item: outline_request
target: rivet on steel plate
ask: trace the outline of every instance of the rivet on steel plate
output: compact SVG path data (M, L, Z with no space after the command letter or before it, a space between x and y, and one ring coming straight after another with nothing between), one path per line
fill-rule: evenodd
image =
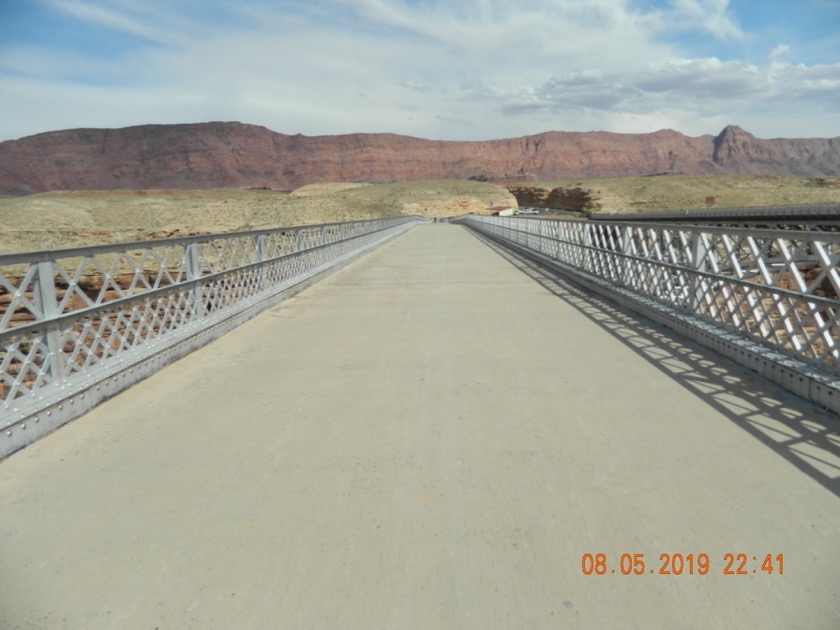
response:
M7 436L11 436L12 435L12 431L10 430L8 431L7 432Z

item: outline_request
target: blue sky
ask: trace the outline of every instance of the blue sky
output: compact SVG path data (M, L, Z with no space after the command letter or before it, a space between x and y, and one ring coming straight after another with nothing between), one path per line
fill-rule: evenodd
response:
M57 129L234 120L265 126L280 133L316 135L362 132L391 132L435 139L474 140L520 136L549 130L643 132L669 128L691 135L716 134L727 124L737 124L760 137L840 137L840 0L551 0L41 0L1 0L0 5L0 141Z

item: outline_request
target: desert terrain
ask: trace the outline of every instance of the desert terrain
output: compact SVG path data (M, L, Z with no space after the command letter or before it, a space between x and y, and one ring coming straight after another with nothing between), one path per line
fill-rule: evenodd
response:
M578 188L589 193L594 201L593 212L624 213L712 208L721 209L726 208L799 205L840 203L840 177L821 177L815 178L772 175L733 176L729 175L701 176L670 175L662 176L590 178L553 180L532 185L545 191L560 188L571 190Z
M493 206L518 206L517 199L503 185L463 180L449 180L383 184L311 184L288 193L257 189L228 188L193 190L129 190L52 192L0 199L0 254L14 252L213 233L417 214L425 218L453 216L470 212L485 213ZM581 178L528 183L535 192L578 188L588 192L594 202L592 211L607 213L686 209L840 203L840 178L810 178L786 176L660 176L650 177Z
M290 193L248 189L86 191L51 192L19 197L0 198L0 253L5 253L182 236L379 218L403 215L417 215L429 218L479 212L496 205L516 206L516 199L504 187L471 181L436 181L405 184L334 184L308 185Z

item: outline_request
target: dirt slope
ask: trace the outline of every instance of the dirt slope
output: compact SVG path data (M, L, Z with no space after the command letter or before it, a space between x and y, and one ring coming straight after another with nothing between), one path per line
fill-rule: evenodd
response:
M466 181L442 181L368 186L352 186L328 184L307 187L291 194L260 190L220 189L193 190L73 191L44 193L22 197L0 198L0 253L218 232L323 223L416 214L428 218L486 211L490 207L498 205L516 205L516 200L505 188L491 184Z

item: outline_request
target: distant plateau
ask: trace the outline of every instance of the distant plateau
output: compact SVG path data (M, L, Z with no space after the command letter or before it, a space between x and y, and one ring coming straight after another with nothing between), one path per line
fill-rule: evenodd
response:
M669 129L647 134L619 134L604 132L551 132L515 138L484 141L436 141L392 134L352 134L332 136L285 135L262 127L234 121L168 125L146 125L115 129L77 129L49 132L0 143L0 196L17 196L57 190L197 189L227 187L261 188L286 191L317 182L361 182L378 183L441 179L468 179L509 184L572 178L681 174L688 175L784 175L815 177L840 175L840 139L759 139L738 126L728 126L719 134L690 137Z

